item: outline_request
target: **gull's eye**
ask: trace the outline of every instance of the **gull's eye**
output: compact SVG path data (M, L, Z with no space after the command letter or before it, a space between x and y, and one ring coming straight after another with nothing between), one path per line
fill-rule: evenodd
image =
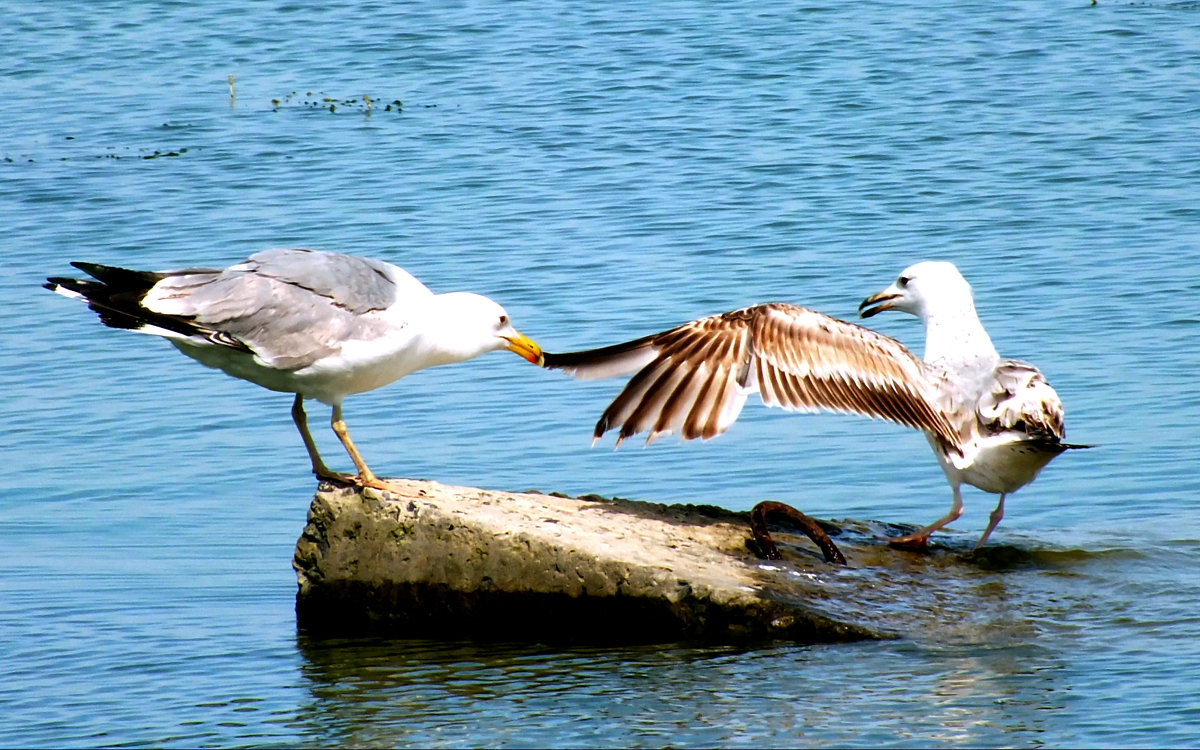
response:
M906 276L902 276L897 279L897 285L901 288L905 288L909 284L910 278Z
M499 318L499 324L502 326L508 325L509 320L507 315L501 315Z

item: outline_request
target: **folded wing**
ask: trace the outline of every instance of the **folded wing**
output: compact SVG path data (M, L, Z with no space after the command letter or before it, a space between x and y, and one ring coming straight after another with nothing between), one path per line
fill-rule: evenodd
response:
M1025 433L1031 438L1058 443L1065 437L1063 409L1057 394L1034 365L1020 360L1005 359L997 366L993 388L983 395L977 408L977 416L981 432L986 435L1008 432Z

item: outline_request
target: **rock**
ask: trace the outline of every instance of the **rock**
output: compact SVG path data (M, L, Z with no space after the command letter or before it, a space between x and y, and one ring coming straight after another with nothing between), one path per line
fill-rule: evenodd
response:
M776 562L760 561L751 549L750 516L709 506L667 505L591 496L574 498L530 492L500 492L394 478L385 492L321 484L293 558L298 577L297 616L300 629L311 635L375 634L588 642L659 642L689 639L720 641L772 638L817 642L888 638L920 632L947 618L958 622L981 606L958 587L955 598L941 595L948 578L962 578L964 554L943 551L930 555L894 550L875 540L875 534L897 531L848 522L836 539L850 566L830 565L806 538L771 529L786 559Z

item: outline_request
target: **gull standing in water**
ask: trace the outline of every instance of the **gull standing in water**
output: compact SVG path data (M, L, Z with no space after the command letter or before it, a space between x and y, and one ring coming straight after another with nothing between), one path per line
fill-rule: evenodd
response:
M95 279L51 277L44 286L62 295L85 301L107 326L163 336L185 354L207 365L274 391L295 393L292 414L318 478L381 488L386 487L367 466L350 438L341 411L344 397L378 388L423 368L468 360L490 351L507 349L540 366L541 348L513 328L503 307L483 296L462 292L435 294L403 269L385 262L329 252L300 249L279 249L260 252L226 270L201 268L159 272L133 270L83 262L71 263ZM335 473L325 466L309 431L303 401L310 397L332 406L331 426L357 468L354 476Z
M971 288L953 264L946 262L920 262L905 269L890 287L865 299L858 309L864 318L892 309L920 317L926 329L925 358L918 358L894 338L793 304L767 303L704 318L630 342L592 350L544 356L545 365L586 379L636 373L597 421L594 438L619 427L618 441L648 430L647 444L661 435L679 431L683 439L709 439L723 432L736 420L749 394L758 392L764 404L795 411L837 411L884 419L924 431L953 491L953 506L945 516L911 534L887 540L896 545L925 547L931 534L962 515L961 485L965 483L1001 496L976 547L982 546L1003 516L1006 496L1032 481L1048 462L1067 449L1087 447L1064 443L1063 411L1059 398L1038 369L1027 362L1000 357L977 316Z

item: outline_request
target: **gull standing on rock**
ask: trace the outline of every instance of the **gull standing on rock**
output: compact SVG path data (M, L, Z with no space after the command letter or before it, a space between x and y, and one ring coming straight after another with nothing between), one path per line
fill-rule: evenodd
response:
M926 355L919 359L899 342L878 332L805 308L784 303L767 303L705 318L626 343L585 351L544 355L545 365L586 379L636 373L597 421L594 438L619 427L618 441L648 430L648 443L661 435L679 431L683 439L709 439L723 432L736 420L749 394L758 392L764 404L796 411L834 411L884 419L924 431L953 491L953 506L945 516L915 532L887 540L901 546L925 547L931 534L958 518L964 512L960 488L964 482L1001 497L976 547L982 546L1003 516L1006 496L1032 481L1048 462L1067 449L1088 447L1064 443L1063 411L1059 398L1038 369L1027 362L1000 357L977 316L971 288L953 264L946 262L920 262L905 269L890 287L865 299L858 309L864 319L889 309L919 316L926 329Z
M107 326L163 336L182 352L208 366L269 389L296 394L291 412L318 478L381 488L386 487L365 464L351 439L341 413L344 397L378 388L423 368L468 360L490 351L507 349L540 366L542 353L538 345L514 329L503 307L483 296L462 292L435 294L406 271L389 263L336 253L299 249L261 251L245 261L222 270L206 268L151 272L80 262L71 263L95 279L51 277L44 286L60 294L85 301ZM302 401L310 397L332 406L331 426L357 468L354 477L334 472L324 465L309 430Z

